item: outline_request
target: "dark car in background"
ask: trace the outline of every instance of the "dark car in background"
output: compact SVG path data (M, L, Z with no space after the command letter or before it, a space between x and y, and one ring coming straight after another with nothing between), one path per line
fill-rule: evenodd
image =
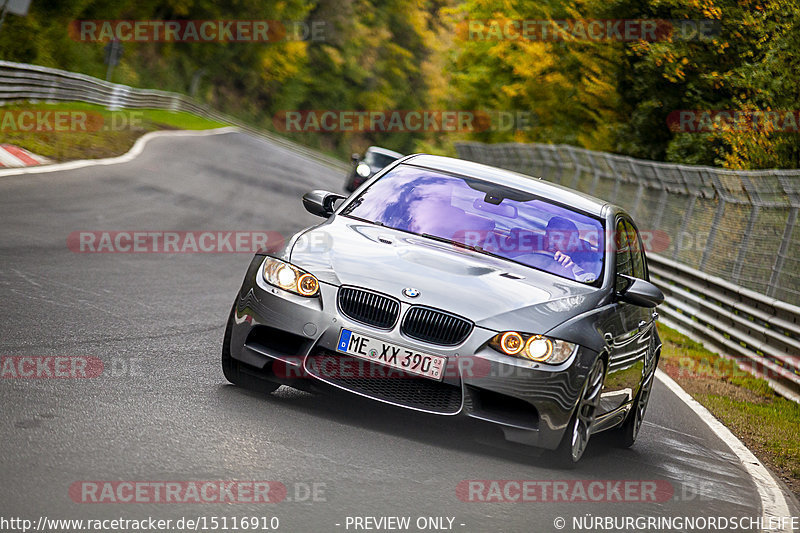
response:
M229 382L270 392L284 384L307 390L331 387L395 406L446 416L467 416L497 425L508 440L556 451L559 461L570 466L581 458L591 434L611 429L623 447L635 442L650 396L661 347L654 309L664 297L649 281L647 262L637 226L623 209L577 191L504 170L461 160L427 155L411 155L391 164L356 195L348 197L314 190L302 198L307 210L327 220L295 235L279 253L254 256L229 316L222 351L222 369Z
M362 158L359 154L353 154L351 160L353 167L345 183L345 189L349 192L353 192L363 183L379 171L404 156L398 152L375 146L371 146L366 151Z

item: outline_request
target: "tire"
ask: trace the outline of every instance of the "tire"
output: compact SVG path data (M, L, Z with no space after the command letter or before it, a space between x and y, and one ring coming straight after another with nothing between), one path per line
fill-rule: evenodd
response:
M563 468L572 468L581 458L587 448L603 387L605 375L605 364L602 358L598 358L591 367L580 393L578 404L559 445L554 454L557 465Z
M625 420L621 426L615 430L616 436L616 445L623 448L629 448L634 444L638 436L645 413L648 405L654 379L657 363L645 379L633 402L633 406Z
M221 358L221 364L224 377L232 384L243 388L269 394L280 388L279 384L248 374L241 372L242 363L232 358L230 348L232 333L232 329L235 307L235 305L231 310L226 326L223 342Z

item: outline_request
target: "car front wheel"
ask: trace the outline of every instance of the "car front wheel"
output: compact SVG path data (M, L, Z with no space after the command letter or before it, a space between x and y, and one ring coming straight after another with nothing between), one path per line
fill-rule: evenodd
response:
M586 450L593 426L602 391L605 373L605 365L602 359L598 358L592 366L580 395L580 399L567 429L555 453L557 461L562 467L570 467L579 461Z
M266 393L270 393L278 389L280 385L276 383L245 373L241 371L242 363L232 358L230 349L235 307L232 308L227 322L223 341L221 363L224 377L232 384L248 389Z

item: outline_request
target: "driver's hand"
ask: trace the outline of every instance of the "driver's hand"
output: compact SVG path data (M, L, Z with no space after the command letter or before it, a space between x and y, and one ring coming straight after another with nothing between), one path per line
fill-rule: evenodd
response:
M580 266L573 262L570 256L558 251L554 252L554 259L560 264L571 271L573 275L573 279L580 281L594 281L594 276L588 275Z
M576 264L572 261L571 257L557 250L554 254L554 259L559 263L566 268L570 268Z

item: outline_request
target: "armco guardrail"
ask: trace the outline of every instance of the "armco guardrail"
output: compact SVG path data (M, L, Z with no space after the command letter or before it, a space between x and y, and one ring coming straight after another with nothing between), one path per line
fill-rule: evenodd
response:
M279 136L252 127L234 118L216 111L189 97L181 94L156 90L133 88L129 86L111 83L86 75L40 66L4 61L0 61L0 104L21 101L42 101L46 102L71 101L96 104L111 108L141 109L146 108L188 112L199 116L234 125L247 132L270 140L339 170L345 172L349 167L342 162Z
M653 278L668 298L661 310L662 321L723 355L736 359L742 368L769 380L775 391L800 402L800 292L800 230L796 230L800 198L800 170L734 171L717 168L659 163L561 145L527 144L491 144L467 142L455 144L460 157L525 173L587 192L623 206L639 221L642 229L670 237L669 243L653 242L664 248L649 254Z
M655 254L649 254L651 278L664 292L667 301L660 308L660 321L696 340L711 350L735 359L741 368L768 381L775 391L800 403L800 308L765 296L696 270Z

